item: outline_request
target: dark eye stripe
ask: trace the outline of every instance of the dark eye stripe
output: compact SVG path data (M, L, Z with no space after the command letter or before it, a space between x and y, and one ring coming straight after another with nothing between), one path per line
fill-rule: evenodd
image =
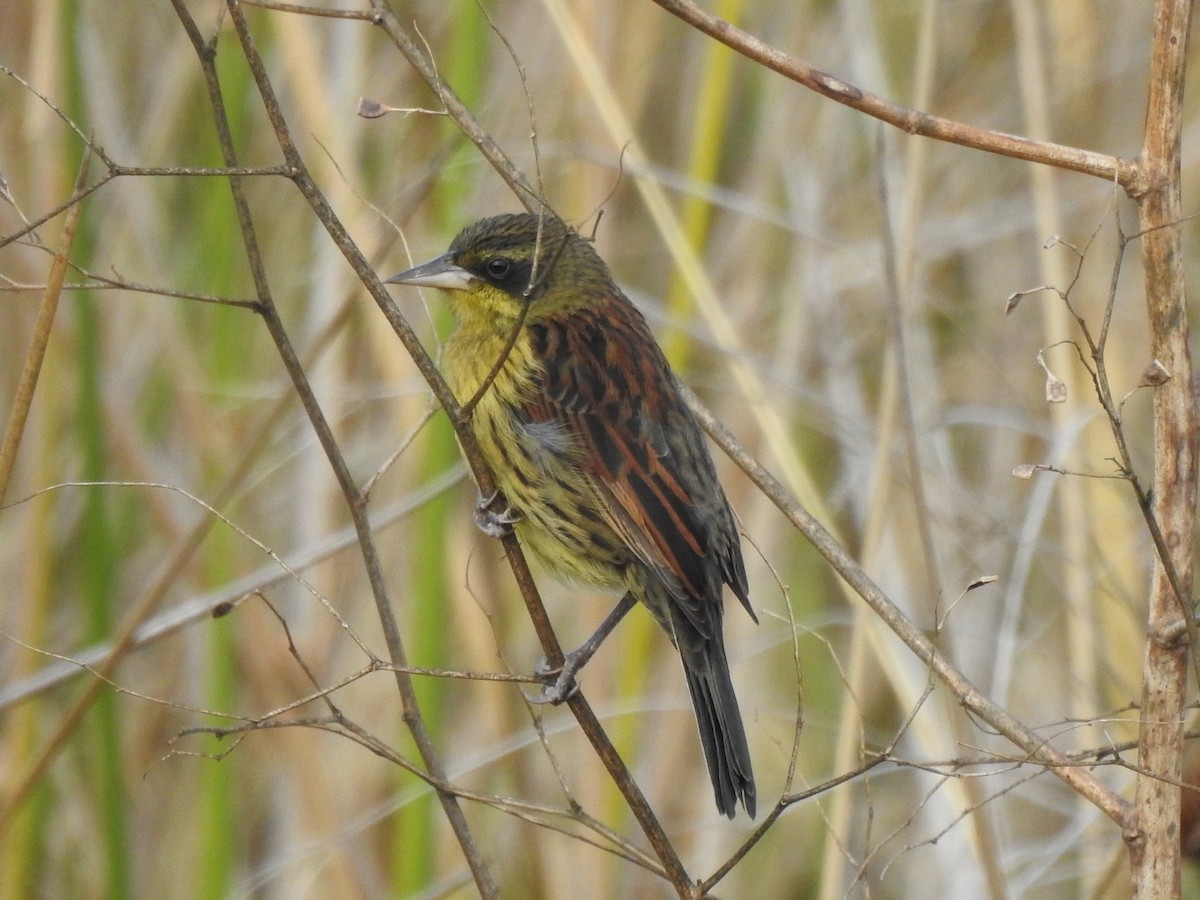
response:
M499 288L517 299L523 299L529 284L531 265L529 260L493 253L481 257L465 254L456 261L479 278Z

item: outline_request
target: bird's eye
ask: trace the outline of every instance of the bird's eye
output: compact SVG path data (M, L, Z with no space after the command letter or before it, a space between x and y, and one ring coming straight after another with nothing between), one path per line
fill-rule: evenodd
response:
M498 280L502 279L509 273L511 265L510 260L504 257L497 256L490 259L486 262L485 266L487 274L490 278Z

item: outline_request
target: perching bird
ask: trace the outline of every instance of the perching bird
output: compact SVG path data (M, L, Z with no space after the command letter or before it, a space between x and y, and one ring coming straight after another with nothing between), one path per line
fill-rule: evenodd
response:
M753 818L756 795L749 750L727 662L723 633L723 585L727 583L752 617L738 531L699 426L680 395L676 379L642 315L614 283L608 269L589 241L548 213L503 215L482 220L461 231L444 256L390 278L388 282L448 289L457 325L444 350L445 377L461 403L468 404L503 358L503 362L470 414L472 427L509 510L487 514L489 497L480 500L484 529L496 535L513 523L518 538L551 570L572 580L624 592L623 600L594 636L569 658L551 702L562 702L574 688L573 675L636 600L647 606L680 651L719 811L733 818L738 800Z

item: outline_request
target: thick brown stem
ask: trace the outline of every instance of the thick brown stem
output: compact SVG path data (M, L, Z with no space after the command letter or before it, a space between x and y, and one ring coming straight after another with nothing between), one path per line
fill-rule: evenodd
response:
M1141 159L1147 191L1139 199L1146 295L1152 338L1152 354L1172 377L1156 390L1154 404L1155 455L1154 512L1184 596L1178 595L1161 561L1156 558L1152 575L1144 669L1140 770L1134 812L1124 832L1130 847L1135 897L1178 897L1180 891L1179 790L1190 634L1181 639L1182 604L1190 603L1197 478L1195 421L1181 237L1180 151L1186 50L1191 18L1191 0L1161 0L1156 4L1145 137Z

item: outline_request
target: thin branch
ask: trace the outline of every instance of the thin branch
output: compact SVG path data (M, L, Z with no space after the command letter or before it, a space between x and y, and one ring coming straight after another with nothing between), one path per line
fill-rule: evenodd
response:
M273 302L259 248L256 231L239 176L228 179L256 293L263 307L259 311L347 502L391 661L399 666L407 665L407 658L383 578L380 563L361 494L350 473L330 427L318 403ZM182 0L172 0L175 11L190 39L203 72L224 164L235 168L238 164L216 67L215 44L205 42ZM437 797L458 841L482 897L496 897L498 893L485 860L472 835L456 796L446 790L438 790ZM411 678L400 670L394 673L403 709L403 719L432 778L443 784L447 782L443 764L421 717ZM278 129L282 124L275 98L238 1L230 0L226 6L263 102ZM285 159L294 175L299 156L285 152Z
M986 697L939 650L926 634L907 618L903 613L866 574L857 563L772 475L738 443L728 431L685 386L681 385L687 403L700 420L705 430L845 580L871 607L880 618L951 691L961 704L1025 752L1029 760L1051 767L1056 775L1119 824L1126 824L1130 804L1088 771L1076 767L1068 756L1020 722L1006 710Z
M1143 170L1134 161L1069 146L1035 140L965 124L901 106L813 67L710 13L690 0L652 0L666 11L753 61L841 104L869 115L913 135L922 136L1004 156L1044 164L1117 182L1132 196L1137 197L1148 189Z
M319 7L269 0L241 0L245 5L280 12L317 17L346 19L363 21L374 23L378 20L374 13L356 9L346 9Z
M464 421L457 401L418 338L341 223L309 173L295 145L237 0L227 0L228 9L292 180L388 320L450 418L480 491L486 495L496 490L473 433ZM668 837L580 691L567 702L582 729L619 788L680 895L690 894L693 886ZM409 59L431 83L452 117L467 116L474 125L469 133L489 159L503 159L511 172L517 171L436 74L435 69L385 5L377 3L381 24ZM560 665L564 657L519 545L512 535L504 539L503 547L550 666ZM361 536L379 613L394 661L403 665L403 652L368 533ZM293 369L287 358L291 346L280 342L280 351L308 410L311 405L314 426L325 427L312 400L301 371ZM358 525L363 500L346 473L344 482L340 470L338 477ZM520 176L509 183L523 198L536 198ZM280 327L265 317L278 341L287 340ZM406 702L406 722L416 700L411 696ZM318 428L318 435L324 447L326 438ZM326 453L336 453L336 446L329 446ZM453 803L453 797L446 796L443 803Z
M439 75L432 60L403 25L385 0L371 0L371 5L377 23L444 106L445 111L505 181L528 211L536 212L542 207L542 199L511 161L492 137L480 124L454 91Z
M892 629L970 709L1029 754L1031 759L1052 767L1056 774L1121 824L1130 805L1090 773L1067 765L1066 757L981 694L901 612L863 572L854 560L726 430L685 386L684 398L706 431L753 480ZM828 86L835 83L860 99L865 112L893 111L894 117L879 116L913 133L945 138L947 133L969 132L986 145L989 135L1005 139L1013 152L1008 154L1041 162L1074 161L1069 167L1128 185L1134 183L1135 165L1117 158L986 132L905 110L818 73L815 81ZM482 148L489 146L486 156L508 183L527 184L506 156L481 138L485 133L467 109L449 103L451 95L426 59L417 53L425 76L455 122ZM767 55L759 61L786 74L815 71L705 13L693 4L662 1L668 11L691 10L714 27L717 33L711 35L742 52L742 46L729 41L740 35ZM399 27L380 0L374 0L385 30L401 45L406 36L392 34ZM980 148L1001 152L1004 140ZM966 146L976 146L971 140L962 140ZM407 41L415 53L415 42ZM490 492L483 484L480 491Z
M292 573L300 573L343 552L356 544L356 536L351 526L329 536L316 546L299 550L289 556L284 567L271 562L213 592L188 598L152 617L138 620L126 648L128 652L152 645L199 621L231 612L247 598L291 580ZM21 680L4 685L0 690L0 713L62 685L86 671L94 671L120 647L119 636L112 641L92 646L65 657L35 648L28 649L60 660ZM371 515L371 531L377 532L409 516L465 479L465 471L461 466L453 468L416 491L409 498ZM290 405L281 401L248 443L251 450L216 492L211 508L218 508L244 480L265 444L259 437L273 430L278 423L278 408ZM206 513L194 527L206 533L217 518ZM435 674L417 667L407 667L412 674ZM190 548L194 542L189 534L183 545ZM135 598L129 605L136 608L140 605ZM0 631L0 638L13 639ZM177 551L171 555L177 559L182 553ZM59 485L39 492L65 486Z
M110 182L120 177L235 177L285 176L289 174L285 168L277 166L224 168L220 167L142 167L118 165L102 154L100 147L90 140L84 143L88 150L99 157L106 166L106 172L90 185L77 185L70 198L33 220L25 223L25 227L6 235L0 236L0 249L34 232L42 225L78 203Z

